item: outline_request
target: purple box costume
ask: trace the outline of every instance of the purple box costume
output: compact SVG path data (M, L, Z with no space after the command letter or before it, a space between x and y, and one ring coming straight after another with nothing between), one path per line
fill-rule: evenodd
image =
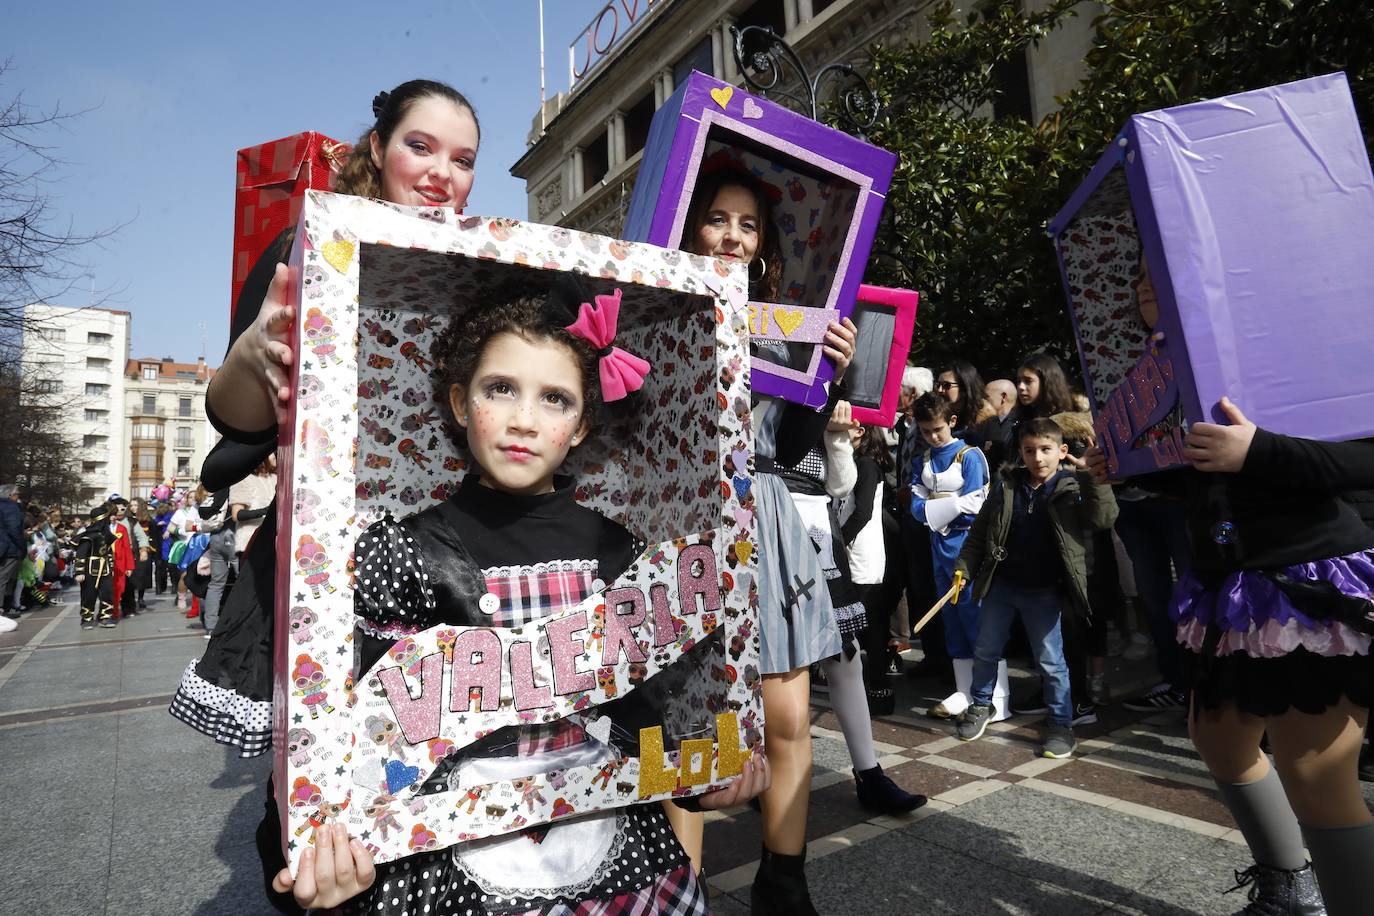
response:
M1197 566L1179 583L1172 610L1181 643L1202 659L1194 694L1204 708L1234 701L1245 711L1271 716L1292 707L1317 713L1344 695L1366 707L1374 698L1374 672L1358 609L1374 591L1374 534L1342 498L1348 491L1374 487L1374 443L1341 441L1374 435L1374 329L1359 315L1374 295L1374 181L1345 77L1335 74L1134 116L1052 223L1101 446L1117 479L1183 466L1182 441L1190 422L1227 422L1215 404L1227 394L1259 428L1240 472L1228 475L1187 470L1141 477L1139 484L1186 497ZM1148 328L1134 289L1150 279L1158 299L1158 321Z
M1287 435L1335 441L1374 435L1374 326L1361 316L1374 295L1374 265L1368 241L1374 237L1374 182L1345 76L1339 73L1133 116L1051 224L1099 435L1115 478L1181 465L1179 447L1188 422L1221 420L1213 405L1228 394L1258 426ZM1151 330L1140 319L1133 290L1143 254L1158 297L1159 319Z
M834 399L833 366L822 357L820 344L828 321L852 312L896 160L894 155L722 81L694 71L655 114L627 215L624 238L681 248L690 204L707 159L748 172L779 193L773 219L785 256L778 302L751 302L751 336L768 342L751 347L755 468L753 482L759 555L757 571L763 673L784 673L840 653L842 637L813 544L775 468L797 464L818 440Z

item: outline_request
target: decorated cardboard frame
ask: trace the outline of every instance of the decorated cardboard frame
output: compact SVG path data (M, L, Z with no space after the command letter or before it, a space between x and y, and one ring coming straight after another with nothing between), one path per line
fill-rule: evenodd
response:
M283 430L276 632L275 768L285 848L293 869L323 818L336 817L382 861L599 810L702 791L728 783L762 741L761 679L754 591L754 536L744 270L710 259L558 228L308 192L291 261L298 268L296 394ZM649 545L628 570L575 609L513 629L435 626L396 642L370 670L355 671L352 551L357 536L382 516L405 517L447 498L468 467L468 457L452 443L431 390L429 343L451 315L477 303L544 291L561 271L580 274L594 294L623 291L617 343L653 364L634 410L621 411L568 457L578 501L619 522ZM579 764L499 782L465 753L488 737L575 716L589 739ZM635 730L604 710L635 694L650 713ZM437 773L446 791L423 785Z
M846 396L851 405L854 418L861 423L890 428L895 422L900 396L902 374L909 354L919 296L916 291L861 284L852 317L857 329L855 353L845 376Z
M1339 73L1133 116L1049 226L1054 238L1098 435L1115 479L1182 465L1182 439L1194 421L1227 422L1216 405L1227 395L1257 424L1274 432L1331 441L1374 435L1374 325L1368 321L1368 303L1374 300L1374 179L1345 76ZM1158 323L1147 329L1137 293L1142 252L1159 303Z
M692 72L654 116L626 219L625 237L671 248L680 248L690 203L704 164L727 158L779 192L773 219L785 253L779 303L751 302L751 335L786 343L787 359L753 356L753 390L819 408L827 401L826 386L833 376L834 366L821 352L827 322L852 313L896 161L894 155L701 72Z

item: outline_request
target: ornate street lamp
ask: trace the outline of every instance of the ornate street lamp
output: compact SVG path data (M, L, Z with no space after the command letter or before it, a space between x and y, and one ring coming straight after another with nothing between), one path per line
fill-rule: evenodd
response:
M734 56L745 81L751 89L761 95L774 94L774 100L783 99L814 120L819 120L819 94L822 83L828 79L840 80L838 113L844 129L860 137L876 122L879 110L878 98L863 76L848 63L831 63L812 76L794 50L769 26L747 26L742 29L731 25L730 31L734 38ZM784 63L796 72L797 80L805 95L778 87L783 79Z

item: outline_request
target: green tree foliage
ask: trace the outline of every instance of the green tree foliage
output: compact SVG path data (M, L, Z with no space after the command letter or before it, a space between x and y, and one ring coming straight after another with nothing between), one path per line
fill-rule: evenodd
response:
M868 77L883 106L868 139L901 155L875 250L892 256L875 258L868 271L869 281L913 286L923 293L912 353L927 365L955 355L970 359L989 375L1010 373L1024 353L1044 348L1064 359L1066 368L1077 368L1062 284L1046 226L1131 114L1341 70L1348 73L1367 143L1374 139L1374 3L1348 0L1117 0L1096 18L1081 85L1059 100L1059 109L1035 124L1018 117L990 117L998 92L997 65L1019 60L1070 16L1100 12L1103 5L1054 0L1037 12L1021 12L1019 3L1007 0L972 25L958 17L949 1L940 3L930 16L931 38L919 45L873 49Z

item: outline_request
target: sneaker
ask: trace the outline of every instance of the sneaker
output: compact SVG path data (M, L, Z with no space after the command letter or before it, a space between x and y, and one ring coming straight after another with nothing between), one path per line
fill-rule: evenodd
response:
M0 633L4 633L11 632L17 629L18 625L16 621L6 616L0 616Z
M98 625L102 628L117 628L117 621L107 618L101 620Z
M992 708L990 704L975 704L969 706L956 720L956 734L962 741L972 741L982 736L992 717Z
M1056 725L1049 725L1046 730L1041 752L1041 756L1053 759L1066 759L1071 757L1076 748L1076 741L1070 726Z
M96 623L91 620L82 620L79 627L83 630L92 630L96 628Z
M212 638L212 634L208 633L205 633L203 637L205 640L209 640Z
M1044 702L1042 692L1038 690L1034 695L1028 695L1018 699L1013 699L1011 706L1012 715L1043 715L1048 713L1048 705Z
M1149 656L1152 646L1150 638L1143 633L1133 633L1129 644L1122 653L1123 658L1133 661L1140 661Z
M863 771L853 770L859 803L867 810L880 814L901 814L908 813L926 804L927 799L924 795L908 793L887 776L878 764L871 769Z
M1140 696L1122 702L1124 708L1132 711L1143 712L1174 710L1181 710L1187 707L1187 699L1183 692L1173 689L1170 684L1164 683L1150 689Z
M1073 717L1071 721L1072 726L1088 725L1097 723L1098 719L1095 706L1091 704L1081 703L1074 703L1073 710Z
M895 649L889 648L888 653L888 663L886 669L887 676L899 677L903 675L905 668L904 661L901 656Z
M1110 657L1117 657L1122 656L1129 644L1128 640L1119 630L1113 629L1108 632L1106 654Z

